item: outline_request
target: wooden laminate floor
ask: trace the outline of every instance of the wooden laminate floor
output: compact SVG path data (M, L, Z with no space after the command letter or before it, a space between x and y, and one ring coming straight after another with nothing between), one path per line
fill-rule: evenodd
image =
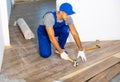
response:
M79 63L78 67L73 67L71 63L68 61L67 61L60 59L59 55L53 53L52 56L46 59L40 57L39 54L37 40L37 35L35 39L29 40L25 40L20 30L17 26L15 28L13 25L14 21L20 17L23 17L26 21L34 33L36 34L36 31L35 31L37 27L38 26L43 14L48 10L55 10L55 0L50 1L46 0L43 0L39 2L26 3L16 4L12 11L10 22L10 36L11 44L12 48L8 49L5 50L3 64L2 70L1 74L3 74L7 76L11 79L24 79L28 82L51 82L56 79L58 79L64 76L76 71L84 68L88 66L94 64L92 63L98 62L105 58L113 55L119 52L120 52L120 40L112 41L100 41L98 44L102 47L99 49L88 51L85 52L88 60L86 63L82 62L81 59L78 59ZM73 59L75 59L77 55L77 47L75 43L68 43L65 47L69 54ZM84 42L82 43L84 48L92 46L96 44L96 42Z

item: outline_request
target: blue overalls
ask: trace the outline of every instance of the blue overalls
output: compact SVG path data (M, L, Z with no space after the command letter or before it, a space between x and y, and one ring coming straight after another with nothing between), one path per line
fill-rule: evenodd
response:
M38 41L40 56L43 56L41 57L46 58L50 56L51 56L51 43L49 39L48 35L45 28L45 25L39 25L38 30L37 28ZM55 37L58 37L58 42L61 48L64 49L64 47L66 43L67 39L69 35L69 29L68 25L65 24L65 21L61 22L57 22L57 19L56 12L50 12L54 15L55 23L53 27L55 35Z

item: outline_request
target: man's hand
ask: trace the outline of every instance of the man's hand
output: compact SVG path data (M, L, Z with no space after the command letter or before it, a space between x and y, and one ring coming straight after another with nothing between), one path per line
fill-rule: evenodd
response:
M65 60L70 60L70 59L67 53L66 52L62 52L60 55L61 58Z
M87 59L85 55L84 51L79 51L77 57L78 59L80 57L84 63L85 61L86 63Z

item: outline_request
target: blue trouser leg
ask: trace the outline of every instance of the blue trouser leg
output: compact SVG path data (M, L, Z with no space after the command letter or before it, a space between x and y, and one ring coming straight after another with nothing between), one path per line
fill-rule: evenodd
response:
M55 30L55 35L58 36L58 41L61 48L64 49L64 47L66 43L67 39L69 35L69 30L70 32L68 25L65 25L61 27L60 28Z
M47 33L45 29L45 26L39 26L37 30L38 40L39 49L40 55L41 56L45 58L49 58L47 57L51 56L51 43L48 37Z

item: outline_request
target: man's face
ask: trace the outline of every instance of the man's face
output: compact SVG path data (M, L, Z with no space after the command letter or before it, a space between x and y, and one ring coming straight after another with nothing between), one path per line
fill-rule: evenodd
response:
M64 11L62 16L63 20L67 20L71 17L66 13Z

